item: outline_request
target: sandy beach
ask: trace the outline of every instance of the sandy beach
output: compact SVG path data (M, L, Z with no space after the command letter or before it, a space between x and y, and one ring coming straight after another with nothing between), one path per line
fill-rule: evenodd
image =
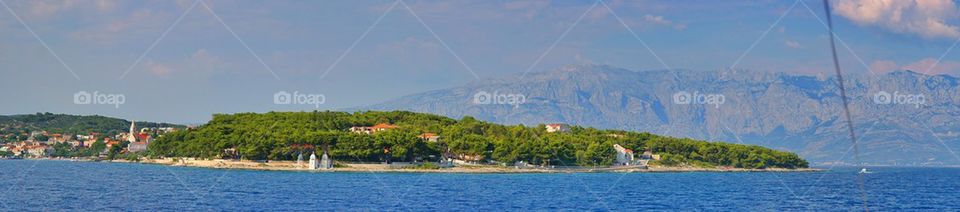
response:
M478 165L459 165L448 168L432 169L402 168L392 167L387 164L377 164L339 163L338 167L328 170L309 170L307 162L298 163L294 161L273 161L265 162L251 161L223 160L217 159L209 160L186 158L166 158L164 159L144 159L139 162L135 161L115 160L111 162L128 162L165 165L222 169L236 169L278 171L327 172L400 172L423 173L575 173L598 172L813 172L822 170L809 168L801 169L784 169L780 168L760 169L749 169L722 167L714 168L684 167L663 167L659 166L641 167L599 167L593 168L589 167L571 168L518 168L510 166Z

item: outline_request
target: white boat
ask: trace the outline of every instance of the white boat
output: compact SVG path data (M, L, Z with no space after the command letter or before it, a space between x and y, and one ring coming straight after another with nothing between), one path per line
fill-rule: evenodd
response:
M866 168L864 168L860 170L859 174L868 174L873 172L869 172Z

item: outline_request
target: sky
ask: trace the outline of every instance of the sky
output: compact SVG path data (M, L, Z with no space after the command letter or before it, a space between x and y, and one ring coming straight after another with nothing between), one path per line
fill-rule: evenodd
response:
M833 74L822 0L744 1L654 1L650 0L520 1L369 1L222 1L218 0L140 1L90 0L60 1L0 0L0 114L23 114L41 112L102 115L127 119L183 123L204 123L215 113L320 110L331 110L369 105L414 93L459 86L466 83L553 69L563 65L586 63L605 64L635 70L684 69L707 71L743 69L813 75ZM960 39L958 1L947 0L846 0L831 2L842 68L850 73L881 74L896 70L912 70L922 73L960 75L960 52L952 50ZM293 104L277 104L276 95L283 92L291 94Z

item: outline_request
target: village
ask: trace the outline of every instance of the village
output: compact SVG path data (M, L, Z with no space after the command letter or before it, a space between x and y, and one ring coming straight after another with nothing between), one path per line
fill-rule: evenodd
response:
M117 150L117 154L136 153L145 152L152 141L156 138L164 134L176 131L178 129L171 127L163 127L137 128L135 122L131 122L129 131L110 136L95 132L91 132L86 134L72 134L50 133L46 131L33 131L28 134L26 132L19 135L8 134L3 136L8 138L13 137L25 138L26 139L10 142L0 144L0 152L4 153L0 158L18 159L29 158L41 158L64 157L57 155L57 146L65 147L69 147L69 151L78 151L82 150L93 151L87 156L91 158L100 158L107 157L111 150Z

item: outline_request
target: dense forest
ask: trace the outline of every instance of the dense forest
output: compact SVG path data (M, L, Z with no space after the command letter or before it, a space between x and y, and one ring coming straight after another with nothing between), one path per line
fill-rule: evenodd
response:
M214 158L226 157L229 148L238 157L255 160L294 160L300 153L318 151L325 145L336 160L371 162L388 160L399 161L433 160L444 154L464 157L485 162L508 163L523 161L531 164L565 166L604 166L612 164L615 158L614 144L642 152L645 148L663 156L662 165L730 166L744 168L806 168L808 163L795 154L767 149L762 147L674 138L643 133L613 130L603 130L573 126L566 132L548 133L543 125L535 126L514 125L508 126L479 121L469 116L458 120L437 115L400 111L383 112L375 111L349 113L345 112L315 111L311 112L275 112L263 113L215 114L210 122L197 128L169 133L150 144L149 152L152 156ZM381 123L396 125L394 129L369 134L349 132L355 126L372 126ZM422 133L432 133L440 136L439 142L430 142L419 137Z

